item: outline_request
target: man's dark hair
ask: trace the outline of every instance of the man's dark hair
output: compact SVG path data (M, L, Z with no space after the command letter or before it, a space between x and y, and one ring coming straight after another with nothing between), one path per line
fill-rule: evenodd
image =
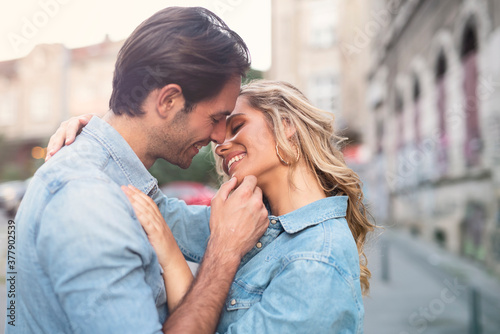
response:
M140 115L145 112L141 109L142 103L151 91L172 83L179 84L186 102L185 108L188 112L196 103L216 96L231 77L238 74L243 77L250 66L250 57L248 49L241 37L233 31L216 15L207 9L199 7L168 7L156 13L138 26L125 42L118 54L113 80L113 89L109 105L110 109L116 114Z

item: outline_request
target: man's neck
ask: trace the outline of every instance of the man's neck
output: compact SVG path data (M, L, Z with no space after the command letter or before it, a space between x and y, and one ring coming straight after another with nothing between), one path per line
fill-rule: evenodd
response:
M147 169L151 167L155 161L155 159L148 156L148 138L142 124L145 122L138 122L138 117L133 117L126 115L117 115L110 111L109 111L104 115L103 120L113 127L125 140L129 145Z

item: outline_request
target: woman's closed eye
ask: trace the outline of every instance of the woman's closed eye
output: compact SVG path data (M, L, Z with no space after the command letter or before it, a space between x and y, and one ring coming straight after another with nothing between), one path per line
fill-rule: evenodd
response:
M237 123L233 126L231 128L231 134L233 134L233 135L237 133L241 128L244 124L244 122L240 122L242 123Z

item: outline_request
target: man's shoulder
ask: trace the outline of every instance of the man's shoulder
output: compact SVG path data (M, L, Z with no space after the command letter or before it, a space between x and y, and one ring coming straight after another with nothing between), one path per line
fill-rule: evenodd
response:
M42 184L46 189L47 196L44 201L36 204L40 209L40 223L48 231L57 231L70 224L75 233L88 234L94 230L103 230L107 225L110 230L120 227L125 229L129 225L136 227L133 218L133 210L128 200L118 184L101 171L95 170L83 172L79 175L69 173L60 178L56 178L48 184Z
M63 148L47 162L35 173L35 177L43 181L51 193L55 193L61 188L72 181L83 180L88 180L89 182L104 183L108 183L112 182L110 176L105 172L105 168L110 161L110 154L97 143L82 138L71 145Z

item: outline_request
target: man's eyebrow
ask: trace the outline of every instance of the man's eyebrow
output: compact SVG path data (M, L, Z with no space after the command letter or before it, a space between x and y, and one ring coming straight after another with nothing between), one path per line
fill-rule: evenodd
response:
M232 114L227 117L226 122L228 122L235 117L241 116L242 115L246 115L243 113L235 113L237 114Z

